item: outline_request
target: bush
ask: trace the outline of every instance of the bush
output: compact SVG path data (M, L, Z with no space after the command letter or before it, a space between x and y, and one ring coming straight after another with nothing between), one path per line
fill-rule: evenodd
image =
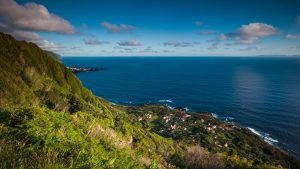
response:
M184 154L183 159L186 164L188 168L195 169L218 169L223 168L223 163L217 155L209 153L207 150L199 146L191 146L190 148L189 146Z

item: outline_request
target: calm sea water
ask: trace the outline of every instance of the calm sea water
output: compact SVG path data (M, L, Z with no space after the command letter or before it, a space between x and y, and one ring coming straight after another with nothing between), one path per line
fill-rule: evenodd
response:
M255 58L201 57L196 58L190 57L175 57L171 58L163 57L134 57L130 58L126 57L102 57L97 58L85 57L73 57L69 58L65 57L62 62L68 66L91 67L105 68L99 72L88 72L76 74L86 87L93 91L93 93L115 103L128 104L136 105L146 103L154 103L163 104L173 107L184 107L190 111L211 112L220 119L229 121L249 128L254 132L262 137L269 143L282 148L292 153L298 157L300 153L300 58Z

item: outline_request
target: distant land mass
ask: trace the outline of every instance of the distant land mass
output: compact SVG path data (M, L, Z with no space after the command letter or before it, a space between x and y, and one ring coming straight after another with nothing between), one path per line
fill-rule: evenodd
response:
M216 169L221 168L254 169L273 169L288 168L295 169L300 168L300 161L287 153L269 144L246 128L233 124L221 121L213 117L211 113L187 112L182 108L171 109L165 106L146 104L138 106L127 106L113 104L95 95L88 89L84 87L71 70L63 65L52 55L39 48L36 44L23 41L18 41L8 34L0 33L0 153L1 168L152 168L185 168Z
M87 72L100 71L104 69L102 68L88 68L74 67L66 67L74 73Z

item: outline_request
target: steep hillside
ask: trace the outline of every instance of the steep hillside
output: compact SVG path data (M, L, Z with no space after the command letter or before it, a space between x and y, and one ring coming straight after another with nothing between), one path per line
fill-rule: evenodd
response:
M1 45L0 88L1 105L0 124L1 151L0 156L3 163L2 168L17 168L22 167L26 168L63 167L86 167L90 168L97 167L117 167L122 168L128 165L137 167L150 166L157 166L162 152L175 153L175 146L172 140L163 138L158 135L144 130L139 127L132 124L132 119L126 113L114 108L105 101L92 95L92 93L82 86L80 82L71 72L55 59L39 48L35 44L17 41L13 37L1 33L0 45ZM148 152L153 149L154 152Z
M115 106L98 97L94 96L89 90L82 86L80 81L64 66L57 60L34 44L16 40L9 35L0 33L0 157L1 164L0 168L210 168L299 168L299 162L283 152L262 141L259 137L252 134L247 130L233 125L221 122L206 114L188 114L181 109L171 110L163 106L153 105L146 105L137 107ZM211 131L208 127L221 129ZM213 139L220 138L218 143ZM186 120L182 121L183 116Z
M23 106L26 105L37 105L41 103L44 103L50 106L55 106L56 109L61 110L66 109L65 105L56 105L59 103L61 104L71 100L75 97L77 99L82 99L88 102L93 101L93 96L87 89L83 87L78 79L67 69L55 59L39 48L34 44L21 41L16 41L13 37L0 33L0 78L1 76L0 86L1 106L6 106L11 104ZM63 100L56 100L61 99Z

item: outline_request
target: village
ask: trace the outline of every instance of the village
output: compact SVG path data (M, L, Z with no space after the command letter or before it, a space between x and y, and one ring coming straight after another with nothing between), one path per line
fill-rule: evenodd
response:
M191 113L187 112L182 108L176 108L172 110L166 107L162 107L155 105L145 105L138 108L140 111L151 110L144 114L138 114L138 121L142 123L149 130L153 131L163 136L171 138L178 140L185 138L186 142L197 144L199 144L212 150L218 151L216 150L230 151L229 149L232 144L232 140L228 138L228 133L233 134L237 130L241 130L241 128L235 125L228 123L222 122L216 119L209 113ZM136 113L137 110L133 111Z

